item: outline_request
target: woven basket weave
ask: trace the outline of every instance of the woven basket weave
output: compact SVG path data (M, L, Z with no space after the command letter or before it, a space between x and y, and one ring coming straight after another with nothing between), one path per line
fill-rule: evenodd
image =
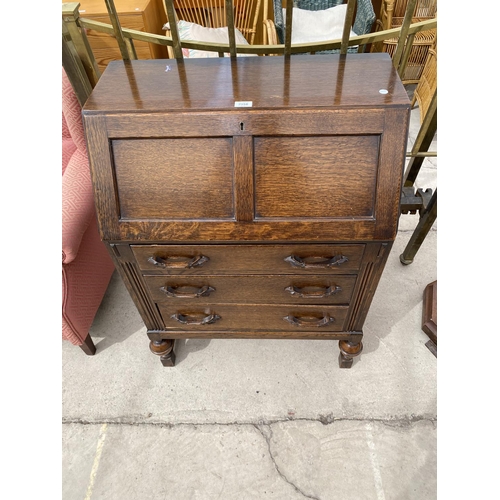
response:
M429 51L436 46L437 30L433 29L425 32L418 32L415 36L406 67L402 79L404 84L418 83L422 75ZM403 22L408 0L383 0L382 2L380 19L376 22L382 30L401 27ZM418 0L416 6L412 23L423 21L436 18L437 12L437 0ZM398 38L383 41L382 51L388 53L393 56L397 48ZM388 17L388 10L392 13Z

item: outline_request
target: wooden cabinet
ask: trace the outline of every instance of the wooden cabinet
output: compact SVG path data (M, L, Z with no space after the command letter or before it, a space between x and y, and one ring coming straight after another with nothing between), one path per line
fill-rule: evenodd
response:
M162 0L115 0L115 5L122 28L127 28L150 33L164 35L165 31L162 28L166 21ZM111 60L118 60L122 59L118 45L114 37L94 30L87 30L87 36L100 70L103 71ZM81 17L104 23L111 24L104 0L80 0L79 12ZM168 57L166 47L134 40L134 45L138 59L159 59Z
M150 347L166 367L174 364L174 339L193 337L338 339L340 367L349 367L362 349L363 325L397 230L410 107L408 97L387 54L350 54L346 57L331 55L187 60L180 64L170 61L166 72L165 61L114 62L109 65L83 110L100 232L147 327Z

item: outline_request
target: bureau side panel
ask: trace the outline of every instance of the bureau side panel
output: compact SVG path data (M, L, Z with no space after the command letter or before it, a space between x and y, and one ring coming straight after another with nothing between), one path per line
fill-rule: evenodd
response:
M368 243L363 258L351 302L348 317L346 323L346 327L347 331L362 331L364 323L384 268L391 250L393 241L379 243Z
M373 239L384 240L392 240L396 237L400 213L400 207L402 183L405 162L410 112L409 108L388 108L385 113L385 122L384 133L381 138L379 162L379 173L377 183L376 222Z
M90 169L93 184L94 198L101 240L120 240L120 235L118 201L112 164L109 143L106 126L106 118L102 115L95 115L87 116L83 114L83 121L87 144Z

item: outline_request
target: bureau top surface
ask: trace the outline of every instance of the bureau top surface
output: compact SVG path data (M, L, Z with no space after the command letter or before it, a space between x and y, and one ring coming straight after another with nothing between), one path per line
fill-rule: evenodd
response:
M387 53L370 54L326 55L297 55L289 58L280 56L268 57L238 57L235 61L228 58L201 58L181 61L171 60L158 60L112 61L104 72L84 107L84 113L201 111L206 110L242 111L242 108L256 110L275 109L365 107L409 107L409 99Z

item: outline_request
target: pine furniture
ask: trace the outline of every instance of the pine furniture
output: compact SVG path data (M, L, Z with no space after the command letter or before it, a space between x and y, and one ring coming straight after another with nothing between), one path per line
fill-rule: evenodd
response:
M182 338L282 338L339 340L341 367L349 367L362 349L363 325L397 231L410 106L409 99L387 53L278 57L220 58L110 62L83 109L100 233L146 325L151 349L166 367L175 364L174 340Z
M155 34L164 35L163 25L166 21L162 0L115 0L114 4L122 27ZM87 34L92 51L98 64L99 69L103 71L111 60L121 60L122 56L116 40L110 35L93 30L87 30ZM79 0L80 5L79 12L81 17L104 23L111 24L110 18L104 0ZM158 59L167 57L167 47L141 41L134 41L134 45L138 59Z

